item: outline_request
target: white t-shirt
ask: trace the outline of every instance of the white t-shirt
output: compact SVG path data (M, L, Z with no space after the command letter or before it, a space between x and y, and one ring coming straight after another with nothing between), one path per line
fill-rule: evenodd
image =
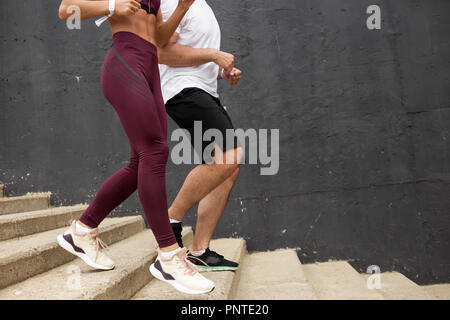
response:
M176 31L179 35L177 43L194 48L211 48L220 50L221 33L219 25L213 12L206 0L195 0L182 20ZM196 87L204 90L213 96L218 97L217 88L217 79L219 68L213 61L202 65L191 67L170 67L161 64L159 65L163 97L165 103L184 89L190 87ZM164 22L168 19L174 11L178 4L178 0L161 0L161 10Z

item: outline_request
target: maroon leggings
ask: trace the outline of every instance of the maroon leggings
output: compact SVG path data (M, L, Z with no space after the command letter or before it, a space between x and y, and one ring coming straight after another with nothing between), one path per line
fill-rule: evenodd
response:
M113 44L108 52L103 65L101 77L102 90L105 96L115 109L118 115L129 140L131 157L129 164L112 175L101 187L79 221L95 229L109 213L137 190L144 211L148 222L160 247L166 247L177 243L170 224L168 214L165 179L165 170L168 157L166 113L161 91L156 47L149 42L130 32L118 32L113 35Z

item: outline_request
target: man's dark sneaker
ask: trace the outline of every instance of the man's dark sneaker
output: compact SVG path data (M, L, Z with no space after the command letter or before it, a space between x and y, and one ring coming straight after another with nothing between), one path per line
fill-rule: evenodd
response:
M207 248L204 253L200 256L196 256L191 253L188 253L188 260L194 264L202 270L209 271L233 271L238 269L239 265L238 263L225 259L223 256Z
M175 237L180 248L182 248L184 247L182 241L182 222L177 222L179 223L171 223L172 229L174 233Z

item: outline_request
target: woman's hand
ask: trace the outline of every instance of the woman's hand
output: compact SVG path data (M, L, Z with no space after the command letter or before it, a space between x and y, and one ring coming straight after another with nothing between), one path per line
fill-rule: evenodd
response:
M115 7L115 14L125 16L130 16L136 14L141 7L140 4L141 0L116 0Z
M183 9L188 10L192 4L193 4L195 0L179 0L178 4L178 8L179 7Z

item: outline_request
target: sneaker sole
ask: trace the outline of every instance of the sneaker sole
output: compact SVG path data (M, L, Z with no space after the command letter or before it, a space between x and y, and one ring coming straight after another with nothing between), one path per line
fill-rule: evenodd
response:
M80 258L88 265L93 268L101 270L112 270L115 266L110 267L106 267L98 264L91 260L86 254L77 252L73 249L72 245L65 240L62 235L58 235L57 237L57 241L60 246L67 251L72 254L75 255Z
M202 265L196 265L200 272L201 271L236 271L239 267L209 267Z
M187 288L179 283L175 280L166 280L161 273L161 272L154 267L154 263L153 265L152 263L149 269L152 275L159 280L168 283L174 287L177 290L184 293L189 294L203 294L208 293L214 290L215 286L214 285L211 289L202 291L203 290L195 290Z

